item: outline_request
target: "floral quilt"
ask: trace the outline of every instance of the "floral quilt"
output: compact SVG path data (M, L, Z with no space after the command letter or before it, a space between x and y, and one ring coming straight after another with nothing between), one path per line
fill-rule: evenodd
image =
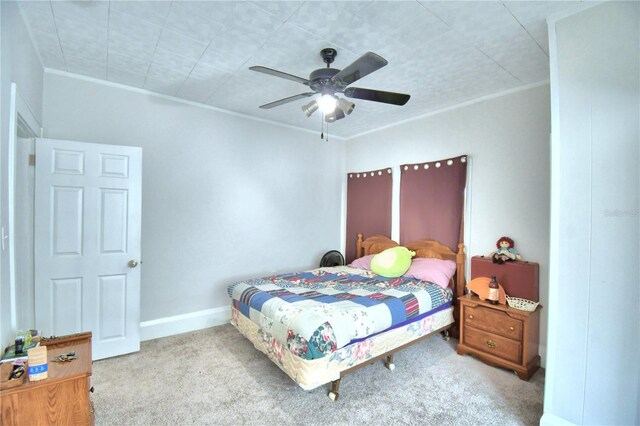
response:
M322 358L349 344L381 332L410 323L451 305L452 291L431 283L412 278L385 278L368 271L341 266L242 281L229 286L228 291L235 309L257 325L264 341L269 341L276 351L288 350L299 357L308 360Z

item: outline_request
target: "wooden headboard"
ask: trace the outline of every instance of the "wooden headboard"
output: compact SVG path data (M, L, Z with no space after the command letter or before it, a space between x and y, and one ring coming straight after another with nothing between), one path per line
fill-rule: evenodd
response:
M453 260L456 264L456 272L452 280L452 285L454 300L454 318L458 322L458 316L457 299L464 295L465 281L465 260L464 245L461 241L458 245L458 253L454 252L448 247L434 240L422 239L403 245L416 253L415 257L436 258L447 260ZM377 235L363 239L363 235L359 232L356 244L356 257L380 253L386 249L400 245L398 243L383 235Z

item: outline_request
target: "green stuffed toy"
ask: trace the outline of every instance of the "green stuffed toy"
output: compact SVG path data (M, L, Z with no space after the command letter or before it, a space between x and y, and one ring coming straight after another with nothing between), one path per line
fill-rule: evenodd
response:
M412 258L415 254L415 252L408 250L406 247L398 246L383 251L374 256L371 261L371 270L375 273L384 277L391 278L400 277L408 270L411 265Z

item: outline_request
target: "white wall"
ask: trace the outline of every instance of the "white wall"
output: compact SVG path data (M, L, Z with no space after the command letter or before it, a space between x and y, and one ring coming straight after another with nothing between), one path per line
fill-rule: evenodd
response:
M639 405L640 314L639 226L640 66L640 2L610 2L549 24L551 46L553 141L550 305L553 327L550 333L543 424L560 423L622 425L640 424Z
M504 235L511 237L525 260L540 263L540 299L543 306L541 324L541 344L540 353L544 361L546 338L546 320L549 226L549 140L550 128L549 87L546 85L489 99L368 134L347 141L347 171L361 171L403 164L437 160L464 154L470 155L467 183L470 188L470 215L465 223L468 258L474 255L485 255L494 250L497 239Z
M16 83L21 94L29 106L34 116L38 121L42 122L42 107L43 69L29 36L16 3L11 1L0 1L0 8L0 157L0 179L1 185L0 208L0 223L8 230L8 164L10 117L10 89L12 81ZM12 330L12 319L9 280L9 255L8 250L4 250L1 255L0 272L0 344L2 348L12 340L15 330Z
M117 87L48 71L45 75L44 110L45 137L109 144L141 146L143 150L142 285L141 318L143 322L229 305L226 287L238 279L317 266L322 253L340 246L341 187L344 169L344 142L337 139L322 142L317 134L213 110L134 90Z

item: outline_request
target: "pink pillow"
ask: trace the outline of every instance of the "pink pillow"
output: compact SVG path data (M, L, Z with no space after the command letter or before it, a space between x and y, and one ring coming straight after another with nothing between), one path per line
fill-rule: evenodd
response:
M431 258L414 258L409 269L404 275L405 277L418 279L434 283L443 288L448 288L450 280L453 276L456 270L456 263L450 260L446 260Z
M376 255L368 255L354 260L349 266L355 268L367 270L371 270L371 259Z

